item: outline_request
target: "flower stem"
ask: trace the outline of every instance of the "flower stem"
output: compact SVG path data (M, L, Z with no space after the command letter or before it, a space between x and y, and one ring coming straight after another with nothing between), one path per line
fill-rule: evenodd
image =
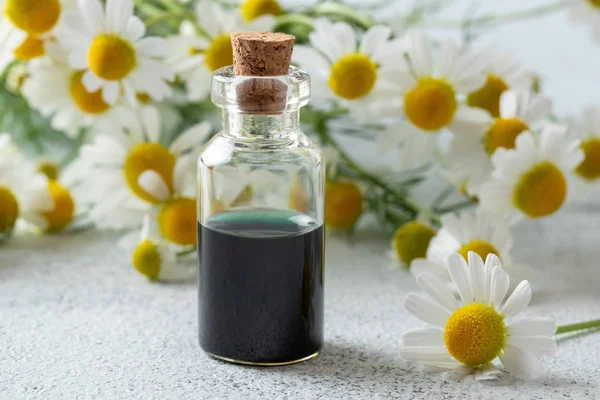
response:
M600 319L595 319L597 320L593 320L585 322L565 325L559 326L555 334L557 335L587 329L596 328L600 327Z
M425 20L419 25L425 27L447 29L456 29L468 25L481 28L488 28L497 25L525 20L551 14L562 9L564 5L564 1L560 0L552 3L535 7L503 14L490 15L461 21L453 20Z
M328 134L327 127L328 116L320 114L315 123L315 129L323 144L331 145L339 153L341 158L349 168L353 170L360 178L381 189L385 192L393 197L396 202L415 217L420 213L424 214L437 224L440 224L440 219L438 215L431 210L420 205L417 202L387 185L384 181L366 171L344 151L337 141Z
M359 12L353 8L339 3L329 1L317 5L312 11L317 16L322 16L336 18L336 17L342 20L356 25L366 30L375 25L374 21L370 17Z

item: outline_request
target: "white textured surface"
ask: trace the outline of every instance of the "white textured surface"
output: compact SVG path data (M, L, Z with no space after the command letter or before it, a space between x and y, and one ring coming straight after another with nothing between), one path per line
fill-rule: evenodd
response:
M398 355L401 333L422 324L403 309L402 300L406 293L417 289L413 279L404 271L391 267L386 257L387 241L377 234L362 230L351 244L336 238L329 240L326 282L326 346L320 358L300 365L271 369L246 368L218 362L205 356L198 347L196 337L196 292L194 284L167 286L147 283L129 267L127 257L115 248L115 234L91 232L71 237L18 238L0 249L0 399L248 399L370 399L374 398L433 399L600 399L600 332L586 334L560 342L557 356L546 358L544 376L534 382L524 383L505 376L497 382L477 383L470 379L458 382L451 376L424 373L419 366L405 364ZM517 259L535 265L538 270L533 274L534 298L528 312L553 317L561 324L600 317L600 275L598 271L600 222L600 210L573 210L546 222L526 225L517 230Z

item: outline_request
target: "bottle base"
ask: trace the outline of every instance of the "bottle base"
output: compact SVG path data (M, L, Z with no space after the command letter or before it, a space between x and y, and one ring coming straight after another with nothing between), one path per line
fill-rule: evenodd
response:
M286 366L301 363L312 359L318 356L320 352L318 351L308 356L300 359L282 362L253 362L234 359L226 357L219 356L211 353L207 353L212 357L218 360L234 364L242 365L246 366L267 367L271 367Z

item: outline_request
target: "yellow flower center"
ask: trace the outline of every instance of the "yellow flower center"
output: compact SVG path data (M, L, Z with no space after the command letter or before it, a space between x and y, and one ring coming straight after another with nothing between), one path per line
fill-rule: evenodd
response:
M485 135L485 145L487 152L491 155L500 147L511 149L515 148L516 138L523 132L530 128L520 119L512 118L503 119L499 118L490 126Z
M281 15L283 11L277 0L247 0L242 4L241 9L242 16L245 21L249 22L261 16L266 15L272 15L276 16Z
M46 232L54 233L62 230L72 221L75 209L75 205L70 192L56 181L50 181L48 187L50 195L54 203L54 207L53 209L42 214L48 224Z
M12 231L15 225L17 219L19 215L19 206L16 197L11 190L6 187L0 186L0 235L8 233Z
M377 79L377 64L372 61L367 55L358 53L346 55L340 58L332 67L329 79L329 85L333 92L338 96L345 99L352 100L363 97L370 93L374 87Z
M596 7L600 8L600 0L589 0L592 5Z
M140 198L148 202L159 204L160 200L155 198L138 185L138 177L145 171L152 170L159 174L169 189L173 192L173 172L176 161L176 157L172 154L164 147L157 143L143 143L133 148L125 160L124 173L128 184L131 190Z
M598 179L600 176L600 139L594 138L585 141L580 145L585 155L584 160L576 169L576 173L582 177L590 181Z
M151 97L146 93L140 93L142 92L136 94L136 96L137 100L144 104L146 104L150 103L151 99Z
M489 254L493 254L499 257L499 253L497 249L490 243L486 241L477 239L469 242L463 245L457 252L468 262L468 253L472 251L479 255L484 261Z
M233 64L233 50L231 42L231 38L229 34L222 34L214 38L205 52L205 62L208 68L213 71L223 67L228 66Z
M488 74L486 82L484 86L478 90L468 95L467 103L471 106L482 108L488 111L494 117L499 117L499 107L501 94L509 88L507 84L499 77L493 74Z
M444 332L444 341L449 353L457 360L469 366L474 367L487 364L496 358L505 346L506 329L503 317L494 309L488 305L478 304L469 304L459 309L452 314L446 324Z
M406 116L413 124L422 129L428 131L434 131L442 128L450 124L453 118L457 108L457 103L454 88L443 80L427 77L429 78L421 78L415 88L407 92L404 97L404 105Z
M42 173L43 174L48 178L52 180L56 180L58 177L59 173L59 169L58 165L50 161L43 161L38 164L37 168L38 172Z
M158 218L159 226L161 232L165 238L174 243L184 246L196 244L197 232L197 209L195 200L188 198L181 198L171 200L164 204L161 210Z
M55 26L59 19L61 12L61 5L59 0L7 0L5 4L4 13L13 25L22 30L34 36L43 34L49 31Z
M351 181L338 181L336 182L327 182L326 187L325 209L326 225L333 228L342 229L348 229L352 227L362 214L364 209L364 197L360 189L356 183Z
M27 61L44 55L45 53L44 42L36 37L32 36L27 36L25 40L14 50L14 54L16 59L22 61Z
M153 281L157 280L160 272L162 262L160 253L156 245L152 241L146 240L141 242L134 251L132 258L133 265L136 270Z
M397 256L405 265L409 266L414 259L425 257L431 240L437 233L428 225L418 222L410 222L400 227L396 232L393 239L392 244Z
M513 195L513 202L516 207L529 217L534 218L547 216L552 214L558 210L563 204L566 198L567 192L567 182L565 176L553 163L545 161L535 166L521 177L514 190Z
M101 78L110 81L120 80L126 77L136 66L136 55L135 50L130 42L114 34L101 34L95 38L90 46L88 53L88 62L90 70L96 75Z
M289 208L300 212L304 213L308 212L309 205L309 201L307 192L303 184L297 179L295 179L291 187L290 191L288 204Z
M83 71L79 71L72 74L70 80L70 86L69 88L72 99L78 109L87 114L98 115L107 111L111 106L105 103L102 97L102 90L100 89L92 93L88 92L82 82Z

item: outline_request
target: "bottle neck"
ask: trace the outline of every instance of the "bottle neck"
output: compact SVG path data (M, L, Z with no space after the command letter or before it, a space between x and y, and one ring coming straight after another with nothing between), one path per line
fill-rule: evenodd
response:
M230 111L223 109L223 130L228 134L236 137L257 138L276 139L283 138L300 133L299 116L299 110L273 115L249 114L244 114Z

